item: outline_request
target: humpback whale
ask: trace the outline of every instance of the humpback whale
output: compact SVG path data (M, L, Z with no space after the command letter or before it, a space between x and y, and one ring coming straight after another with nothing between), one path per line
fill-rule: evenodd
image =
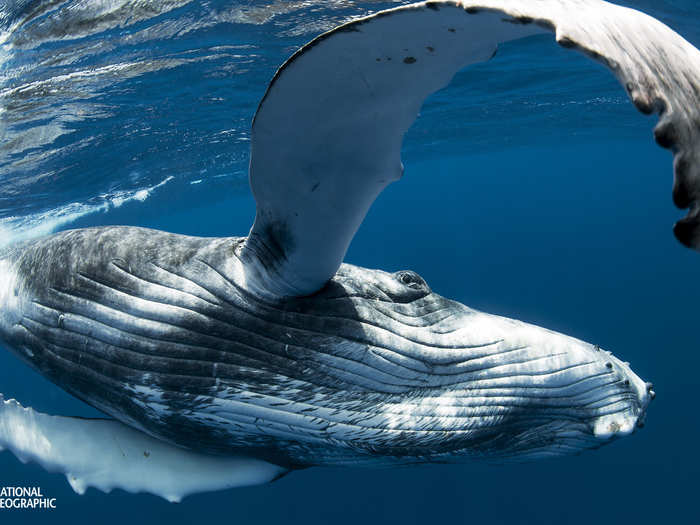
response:
M0 397L0 447L64 475L80 494L90 487L149 492L175 502L190 493L269 482L292 470L321 465L396 465L473 460L526 460L592 450L642 427L654 390L622 361L598 346L516 320L481 312L438 295L412 270L390 273L342 263L346 250L373 201L388 184L401 178L400 143L427 96L448 84L456 71L491 58L501 43L541 33L554 33L557 44L583 53L611 69L641 113L659 115L655 140L674 154L674 202L690 213L673 228L678 240L695 249L700 249L700 52L664 24L640 12L598 0L469 0L422 2L380 12L342 25L305 44L279 68L261 101L252 124L250 184L258 208L248 237L199 238L134 227L104 227L73 230L11 245L0 254L0 340L19 357L57 385L113 418L93 420L47 415Z

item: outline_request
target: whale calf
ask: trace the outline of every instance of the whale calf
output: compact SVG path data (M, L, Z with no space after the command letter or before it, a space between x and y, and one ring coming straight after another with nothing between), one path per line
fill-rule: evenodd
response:
M597 0L485 1L477 2L421 2L346 23L303 46L278 70L259 106L252 127L250 182L257 206L255 221L248 237L199 238L134 227L86 228L12 245L0 253L0 338L15 354L59 386L114 419L88 420L41 414L12 400L0 400L0 446L64 475L79 493L90 487L152 492L175 502L189 493L268 482L292 470L320 465L398 465L472 460L525 460L581 452L630 434L644 424L654 390L622 361L600 347L523 322L480 312L434 293L420 276L409 270L392 273L343 264L344 253L374 199L391 182L401 178L400 143L427 96L446 85L460 68L492 58L499 43L553 31L559 44L585 53L611 69L642 113L659 113L656 142L674 152L674 202L691 211L673 230L680 241L696 250L700 244L697 219L700 190L700 52L665 25L639 12ZM73 432L88 443L77 451L71 444Z

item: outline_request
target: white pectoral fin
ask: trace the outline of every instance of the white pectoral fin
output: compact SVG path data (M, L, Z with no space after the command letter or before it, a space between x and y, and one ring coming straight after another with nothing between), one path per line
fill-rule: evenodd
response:
M189 494L267 483L283 475L287 469L264 461L248 457L223 457L206 455L183 449L158 440L114 420L77 418L47 415L22 406L15 400L5 400L0 394L0 450L8 449L23 462L34 461L48 471L64 473L73 489L82 495L90 486L108 492L117 487L131 493L144 492L160 496L172 502L177 502Z
M423 102L432 93L448 84L455 73L467 65L488 60L500 43L538 33L555 32L557 43L583 52L610 68L642 112L662 115L656 130L657 142L675 152L675 201L681 208L691 207L691 213L675 227L676 236L684 243L700 249L700 52L662 23L642 13L598 0L474 0L470 1L433 1L403 6L345 24L319 37L296 52L278 71L259 106L252 129L250 184L257 203L256 220L242 255L250 255L251 290L258 281L261 288L277 295L302 295L316 292L337 270L351 240L376 196L391 182L402 176L400 153L403 136L414 121Z

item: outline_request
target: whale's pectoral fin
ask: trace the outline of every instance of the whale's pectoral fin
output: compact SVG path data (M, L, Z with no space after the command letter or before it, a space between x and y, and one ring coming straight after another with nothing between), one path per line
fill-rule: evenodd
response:
M236 487L263 484L274 480L286 473L287 469L264 461L246 457L216 457L197 453L164 443L114 420L77 418L47 415L22 406L15 400L4 400L0 394L0 450L9 449L23 462L34 461L50 472L64 473L73 489L82 495L88 487L94 487L106 492L119 488L131 492L147 492L175 502L190 494Z
M257 205L256 221L242 253L249 267L251 290L258 280L262 289L277 295L303 295L315 292L337 271L349 244L374 199L391 182L402 176L400 153L402 140L427 96L446 85L460 68L490 59L499 43L542 32L555 32L558 44L579 50L610 68L641 112L662 115L656 130L657 143L675 152L675 204L692 212L675 226L675 234L684 244L700 249L700 52L662 23L637 11L596 0L476 0L472 1L434 1L400 7L345 24L313 40L289 59L278 71L259 106L252 129L250 181Z

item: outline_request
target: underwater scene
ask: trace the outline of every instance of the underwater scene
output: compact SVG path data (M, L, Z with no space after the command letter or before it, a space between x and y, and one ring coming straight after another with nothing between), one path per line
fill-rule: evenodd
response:
M235 524L479 523L498 524L697 523L700 423L695 414L700 363L700 254L678 242L672 227L687 214L673 205L674 145L664 150L654 142L657 115L644 115L629 99L635 93L598 60L554 42L550 25L527 15L505 25L519 34L493 49L475 47L473 64L457 72L447 86L428 96L401 142L391 141L392 115L374 119L366 135L323 127L343 101L362 118L364 101L353 99L354 83L390 82L323 54L344 37L353 43L372 27L352 24L297 52L304 44L344 23L413 2L333 0L165 0L8 0L0 2L0 307L9 308L15 275L3 261L48 235L73 229L123 225L207 238L244 237L252 230L263 248L224 245L242 261L242 276L223 280L241 302L298 295L259 337L290 337L283 327L317 308L313 302L390 298L405 319L408 305L419 300L434 314L453 308L434 325L445 328L462 314L490 331L494 313L588 342L581 351L621 375L613 403L631 403L634 418L616 419L594 403L597 420L572 427L527 449L538 435L511 422L483 435L469 457L457 454L450 432L424 427L424 419L405 435L427 431L431 445L382 441L364 446L365 435L338 434L307 448L295 449L294 426L285 419L275 448L263 440L242 450L274 468L254 482L205 485L209 472L174 454L168 465L184 496L177 504L116 481L108 494L88 483L82 496L69 468L20 461L7 435L50 458L65 455L58 443L30 433L33 412L24 411L24 431L0 410L0 498L11 501L14 488L35 489L53 502L50 508L0 508L0 524L89 523ZM0 404L11 399L40 413L79 418L112 418L118 404L109 379L71 384L71 366L52 373L33 362L34 352L3 333L6 312L0 311ZM332 320L322 327L295 325L294 330L331 330L349 340L332 359L296 358L302 374L318 374L320 389L338 389L354 400L366 390L415 401L422 389L400 390L387 359L367 373L353 360L364 347L396 344L380 325L349 337L343 324ZM628 0L615 3L651 14L696 47L700 46L700 5L692 0ZM343 182L343 163L369 166L400 146L401 167L375 191L361 212L344 209L361 185ZM215 463L229 460L214 444L221 434L201 435L173 415L166 435L135 412L125 412L121 421L175 445L200 448ZM300 184L277 182L298 160L336 189L320 188L308 222L279 223ZM85 237L80 252L47 251L22 270L25 282L63 282L62 267L87 261L102 238ZM160 245L126 229L133 255L155 253L165 267L190 250L206 253L205 241L163 237ZM102 453L89 427L77 426L65 442L73 462ZM445 331L427 336L405 331L398 337L448 351L458 347ZM224 304L201 283L186 288L189 300L223 312ZM557 374L585 366L559 353L523 360L557 359ZM169 379L171 390L200 388L176 370ZM203 329L194 342L172 336L168 344L197 346L217 332ZM341 259L353 266L341 266L332 288L304 284L334 274ZM115 260L125 284L139 272L119 256ZM699 109L682 106L675 111L690 114L690 131L700 129ZM385 40L415 32L389 25L378 34ZM600 4L595 0L560 0L569 11ZM420 373L449 376L448 358ZM418 67L423 57L405 52L401 67ZM120 472L129 479L157 476L146 469ZM294 68L310 56L317 64L296 77ZM454 7L437 4L421 8L433 17ZM555 405L566 424L581 415ZM250 128L263 96L270 110L258 113L255 135ZM335 178L335 151L348 152ZM408 423L398 416L388 425L392 431ZM394 105L411 89L397 86ZM684 89L662 77L663 90ZM267 369L251 375L275 383ZM113 479L108 460L98 476ZM124 381L131 397L146 393ZM558 2L513 0L515 6ZM367 42L357 44L358 53L375 51ZM344 404L327 412L342 419ZM535 381L521 388L554 388ZM404 460L398 444L415 451ZM471 338L465 348L489 346ZM371 19L390 25L392 14ZM306 149L323 132L327 141ZM274 143L280 129L291 139ZM411 369L408 349L400 364ZM309 246L294 234L309 233ZM162 401L152 390L143 399ZM119 437L122 425L104 435ZM58 328L72 321L60 314ZM337 237L352 243L335 248ZM633 37L636 27L619 25ZM536 337L559 337L543 330ZM307 404L322 394L308 393Z

